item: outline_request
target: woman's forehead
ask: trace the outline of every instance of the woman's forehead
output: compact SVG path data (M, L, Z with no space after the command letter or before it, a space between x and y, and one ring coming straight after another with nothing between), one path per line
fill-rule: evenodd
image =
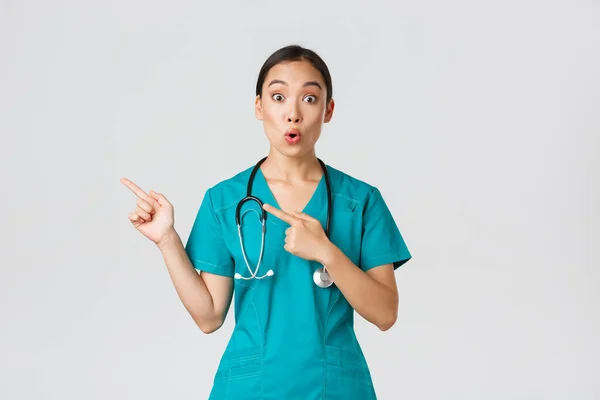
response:
M311 81L318 81L324 89L325 84L321 73L308 61L302 60L300 61L288 61L277 64L271 68L267 74L264 84L268 87L274 80L286 82L289 86L296 85L302 85L306 82Z

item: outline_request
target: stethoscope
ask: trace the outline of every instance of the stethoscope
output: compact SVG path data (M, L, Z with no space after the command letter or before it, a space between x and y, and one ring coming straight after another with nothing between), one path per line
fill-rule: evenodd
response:
M234 275L235 279L251 280L252 279L262 279L268 276L274 276L273 270L269 269L267 273L261 276L257 276L263 256L266 230L266 224L267 212L264 210L262 201L251 194L254 180L256 174L261 165L267 158L267 156L258 162L252 171L248 181L246 197L239 201L236 208L236 222L240 244L245 263L250 273L250 277L245 277L238 273ZM246 201L253 201L259 204L261 210L260 217L262 227L261 240L261 248L258 262L254 271L252 271L245 252L241 230L241 222L240 211L243 205ZM327 192L327 215L325 233L329 237L331 211L331 191L328 172L324 162L317 158L323 170ZM313 277L314 282L318 287L325 288L332 286L333 282L324 265L314 270ZM255 209L250 209L245 212L253 211L258 213Z

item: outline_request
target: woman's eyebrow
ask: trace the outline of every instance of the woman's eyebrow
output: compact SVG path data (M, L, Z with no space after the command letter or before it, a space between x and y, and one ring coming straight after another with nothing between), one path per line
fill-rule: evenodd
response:
M322 90L322 86L316 81L309 81L305 83L304 83L303 87L311 86L315 86ZM276 80L272 80L269 84L268 87L274 84L282 84L286 86L287 86L287 83L285 81L274 79Z

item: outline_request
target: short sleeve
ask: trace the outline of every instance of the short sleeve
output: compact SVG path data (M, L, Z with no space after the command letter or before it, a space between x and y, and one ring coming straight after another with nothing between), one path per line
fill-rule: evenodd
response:
M365 271L381 265L392 263L395 270L406 262L412 257L396 223L391 213L380 192L377 188L373 187L363 211L363 221L361 251L360 262L360 268Z
M225 244L221 225L215 213L209 188L206 192L198 212L185 247L186 252L191 262L195 269L219 275L233 277L234 273L234 262Z

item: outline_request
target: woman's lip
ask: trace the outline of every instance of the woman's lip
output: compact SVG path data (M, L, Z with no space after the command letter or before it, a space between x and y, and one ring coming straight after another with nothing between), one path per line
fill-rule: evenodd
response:
M299 135L286 135L285 138L286 142L290 144L294 144L299 143L301 139L301 135L297 134Z
M299 130L295 129L289 129L286 133L286 135L294 134L299 135L301 134Z

